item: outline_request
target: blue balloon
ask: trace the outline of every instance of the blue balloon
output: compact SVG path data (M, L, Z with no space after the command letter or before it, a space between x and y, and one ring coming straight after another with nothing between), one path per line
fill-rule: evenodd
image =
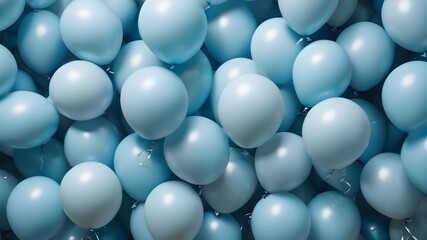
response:
M375 11L373 6L372 4L372 0L358 0L358 2L356 8L353 13L353 14L347 23L347 25L351 25L360 22L370 21L375 15Z
M359 195L357 199L356 199L359 211L361 215L362 222L361 227L361 235L367 240L371 240L390 239L389 232L389 225L390 219L383 215L378 212L369 205L363 197L362 195Z
M53 4L57 0L26 0L27 5L32 8L35 9L41 9L46 8Z
M392 219L390 222L389 228L390 240L411 239L423 239L427 234L427 228L425 227L427 223L427 197L424 196L415 213L409 219L401 220Z
M245 0L244 3L248 6L255 17L257 21L257 23L261 23L273 17L272 16L268 14L273 11L277 11L277 17L281 16L280 15L280 11L279 13L278 7L274 0Z
M311 200L317 195L317 191L309 177L303 183L296 188L289 192L291 193L298 197L307 205L308 205Z
M56 0L53 4L46 8L46 10L50 11L50 12L54 13L59 17L61 17L62 14L68 4L74 0Z
M203 218L203 222L201 227L199 231L193 240L215 240L219 239L236 240L242 240L242 232L241 234L240 226L233 216L229 214L217 214L212 211L205 211Z
M373 5L375 10L377 13L377 14L381 15L382 5L383 7L384 0L372 0Z
M115 14L119 19L121 22L123 30L123 34L124 34L128 33L133 25L136 25L138 15L139 7L136 1L132 0L102 0L102 2L112 9Z
M334 12L327 22L328 25L334 27L334 28L339 27L343 25L350 19L354 12L357 6L358 0L338 0L338 4Z
M0 44L0 62L2 63L0 69L0 97L2 97L7 94L11 90L14 85L16 81L16 77L18 69L16 61L14 57L10 51L7 48Z
M18 69L15 82L11 90L9 91L29 91L37 93L39 93L39 91L38 87L34 81L34 80L30 74L20 69Z
M2 16L0 20L0 31L2 31L6 29L16 22L20 16L23 12L26 4L26 0L5 0L0 3L0 16Z
M12 191L18 183L18 181L15 176L10 173L9 172L2 169L0 169L0 231L7 230L11 229L7 218L7 211L6 213L8 199Z
M154 240L154 239L148 229L145 220L145 212L144 214L145 204L143 203L138 203L136 207L132 210L132 213L130 219L130 228L133 239L138 240Z
M278 132L284 132L288 131L297 117L299 113L303 108L303 106L299 100L296 94L293 84L287 84L289 85L281 86L280 89L284 104L284 113L281 124L279 128Z

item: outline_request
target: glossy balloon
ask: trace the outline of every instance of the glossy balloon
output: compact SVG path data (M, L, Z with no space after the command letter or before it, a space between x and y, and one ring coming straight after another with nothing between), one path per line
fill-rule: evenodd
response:
M59 17L61 17L62 14L68 4L74 0L55 0L55 2L53 4L46 8L46 10L51 11L51 12L56 14Z
M333 27L339 27L343 25L350 19L354 12L357 6L358 0L338 0L338 3L336 8L334 12L327 22L327 24Z
M2 63L0 69L0 97L1 97L7 94L12 88L15 83L16 79L17 72L18 70L16 61L14 57L10 51L4 46L0 44L0 62Z
M228 214L217 214L212 211L205 211L203 218L203 222L201 227L194 240L214 240L218 239L237 240L242 240L242 232L241 234L240 226L236 220L232 215Z
M130 219L130 228L133 239L138 240L154 240L147 227L145 220L145 213L144 215L145 204L143 203L138 203L138 204L132 211L132 213Z
M7 218L7 214L6 210L8 199L12 191L18 183L18 181L15 176L10 173L6 170L0 169L0 231L7 230L11 229Z
M279 128L278 132L284 132L288 131L297 117L300 112L303 108L303 106L300 102L296 94L295 89L293 84L287 84L289 85L282 86L280 87L280 91L283 99L284 105L284 113L281 124Z
M395 240L416 238L421 239L427 236L427 230L425 226L427 225L427 198L425 195L422 200L414 214L409 219L401 220L392 219L390 223L389 229L390 239Z
M109 7L110 7L121 22L123 31L123 35L129 32L133 24L134 25L137 21L139 7L136 1L132 0L100 0L104 3Z
M11 90L9 91L29 91L37 93L39 93L39 91L38 87L34 81L34 80L30 74L22 70L18 69L15 82Z
M6 29L16 22L24 10L26 4L26 0L5 0L0 3L0 16L3 16L0 20L0 31L2 31Z
M42 9L47 7L53 4L56 0L26 0L27 5L32 8L35 9Z

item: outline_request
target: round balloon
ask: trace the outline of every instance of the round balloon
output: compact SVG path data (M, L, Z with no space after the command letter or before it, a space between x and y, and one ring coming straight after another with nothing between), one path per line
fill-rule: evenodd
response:
M0 2L0 16L3 16L0 20L0 31L2 31L6 29L16 22L23 12L26 4L26 0L4 0Z
M217 239L238 240L242 239L241 233L240 226L236 220L232 215L228 214L217 214L212 211L207 211L204 213L202 225L194 240L212 240Z
M40 93L39 88L36 84L32 76L28 73L22 70L18 69L16 77L16 80L11 90L9 91L30 91L36 93Z
M10 173L6 170L0 169L0 229L1 231L10 229L10 226L7 217L7 211L6 213L8 199L12 191L16 186L18 183L18 181L15 176Z
M17 72L18 70L16 61L14 57L10 51L4 46L0 44L0 62L2 63L2 67L0 69L0 97L2 97L7 94L11 90L14 85L16 81Z
M338 0L338 3L336 8L334 12L327 22L327 24L333 27L339 27L343 25L350 19L354 12L357 6L358 0Z
M288 84L280 87L280 91L283 99L284 105L284 113L281 124L278 131L280 132L284 132L288 131L303 108L303 106L299 100L297 95L296 94L295 89L293 84Z
M136 1L132 0L102 0L102 2L112 9L115 14L119 19L121 22L123 30L123 34L127 34L135 23L136 26L139 8L139 7Z
M42 9L47 7L53 4L56 0L26 0L27 5L32 8L35 9Z
M411 239L421 239L427 236L427 230L425 227L427 224L427 197L424 196L415 213L409 219L401 220L392 219L390 222L389 229L390 239L392 240Z
M137 205L132 211L130 219L130 229L133 239L138 240L154 240L147 227L147 225L145 221L145 213L144 215L145 204L143 203L138 203Z

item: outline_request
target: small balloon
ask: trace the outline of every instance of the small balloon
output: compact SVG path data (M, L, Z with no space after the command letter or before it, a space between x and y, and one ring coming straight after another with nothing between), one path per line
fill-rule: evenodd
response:
M201 227L194 240L212 240L221 239L234 240L238 240L242 239L241 233L240 226L233 216L229 214L217 214L212 211L205 211L203 218L203 222Z
M144 214L145 204L143 203L138 203L134 209L133 208L132 213L130 219L130 228L133 239L138 240L154 240L154 239L148 229L145 220L145 212Z
M0 31L2 31L6 29L16 22L20 16L23 12L26 4L26 0L5 0L0 3L0 16L2 16L1 20L0 21Z
M0 44L0 61L2 64L2 68L0 68L0 97L2 97L6 95L11 90L15 83L18 69L16 61L14 57L10 51L4 46Z
M338 4L334 12L327 22L327 24L334 28L339 27L343 25L350 19L354 12L357 6L358 0L338 0Z
M283 99L284 105L284 113L281 124L279 128L278 132L284 132L288 131L299 114L303 108L303 106L299 100L296 94L295 89L293 84L288 84L280 87L280 91Z
M53 4L56 0L26 0L27 5L32 8L35 9L41 9L46 8Z
M0 169L0 231L7 230L11 229L7 218L7 214L6 210L8 199L12 191L16 186L18 183L18 181L15 176L10 173L6 170Z
M137 19L139 7L136 1L132 0L100 0L104 3L109 7L110 7L121 22L124 35L128 33L130 30L132 25L137 22Z
M30 91L36 93L40 93L39 90L39 89L34 80L30 74L20 69L18 69L15 82L11 90L10 89L11 92L16 91Z

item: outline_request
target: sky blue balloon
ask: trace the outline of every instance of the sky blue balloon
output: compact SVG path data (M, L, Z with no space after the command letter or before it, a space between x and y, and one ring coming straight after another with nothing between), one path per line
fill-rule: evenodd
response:
M396 127L403 131L409 132L412 131L416 131L427 127L427 108L423 107L427 104L427 96L423 90L427 88L427 81L424 80L427 78L427 62L419 61L412 61L401 65L391 72L384 83L382 90L382 103L387 116Z
M329 98L315 105L308 113L304 121L302 131L302 137L309 155L313 161L329 169L340 169L349 165L358 159L365 150L368 145L371 133L371 129L369 120L362 108L350 100L343 98Z
M168 181L157 186L149 195L145 203L144 213L145 215L145 222L150 233L155 240L189 239L193 239L198 232L202 224L203 218L203 206L199 196L192 188L191 186L183 182L177 181Z
M243 148L253 148L261 145L274 135L279 128L284 114L284 105L282 96L278 87L269 79L261 75L255 74L248 74L240 77L232 81L226 85L220 97L218 105L218 113L220 122L226 133L237 145Z
M243 3L236 1L228 1L227 3L211 7L206 12L208 23L206 39L204 43L208 51L217 62L222 63L234 58L250 58L250 45L252 36L257 26L256 20L249 8Z
M55 0L55 2L53 4L46 8L46 10L51 11L51 12L56 14L59 17L61 17L62 14L68 4L74 0Z
M173 0L146 0L142 6L139 13L138 24L139 31L142 38L157 57L168 63L174 64L178 64L186 62L198 52L202 46L206 36L207 30L207 19L203 8L197 1L191 0L183 0L178 2Z
M354 12L357 6L358 0L338 0L338 3L336 8L334 12L327 22L328 25L332 27L339 27L343 25L350 19Z
M301 137L293 133L280 132L277 133L265 143L257 148L255 155L255 168L259 182L265 190L271 193L286 191L290 191L302 184L306 180L310 173L312 165L312 162L305 148L304 143Z
M2 17L0 21L0 31L2 31L6 29L16 22L24 10L26 4L26 0L5 0L0 3L0 14Z
M336 41L346 50L353 66L353 74L350 86L356 90L361 91L365 91L372 88L385 78L389 72L393 62L395 52L394 48L394 44L383 28L374 23L368 22L359 22L348 27L341 32Z
M26 0L27 5L32 8L35 9L41 9L46 8L53 4L56 0Z
M251 54L254 61L264 75L269 78L277 84L284 84L292 82L292 67L297 56L304 47L305 43L298 43L300 36L289 27L285 19L279 17L269 19L259 25L253 35L251 42Z
M229 145L227 137L219 125L207 118L198 116L191 116L186 118L180 127L170 135L165 138L164 145L164 153L167 164L173 173L182 179L190 183L200 185L205 185L213 182L225 171L230 154Z
M294 195L286 192L281 192L268 195L257 203L252 213L251 220L252 233L253 233L255 239L268 239L272 240L295 239L307 239L309 235L311 226L310 214L304 202Z
M322 27L330 18L335 11L338 5L338 0L279 0L278 2L281 14L284 18L290 27L301 36L308 36L312 34Z
M34 80L30 74L20 69L18 69L15 82L11 90L9 91L29 91L37 93L39 93L39 89Z
M163 138L170 134L178 128L184 119L187 112L188 104L188 96L184 85L179 77L174 73L164 68L156 66L141 68L129 76L122 88L120 101L124 117L131 127L142 137L149 140L153 140Z
M240 226L236 220L232 215L228 214L217 214L212 211L206 211L204 214L203 221L202 225L194 240L214 240L218 239L237 240L242 240L242 232L241 234Z
M60 188L58 183L46 177L37 176L35 177L27 178L18 184L11 193L7 205L7 216L12 230L21 240L32 239L48 239L54 236L61 228L66 220L66 216L63 211L60 196Z
M171 176L171 172L167 166L163 152L163 141L149 141L140 137L135 133L129 135L120 142L115 152L114 159L114 169L120 181L124 191L126 191L133 199L140 201L144 201L150 192L159 184L168 180Z
M136 207L132 210L132 213L130 219L130 226L131 232L133 239L138 240L154 240L147 227L145 220L145 212L144 214L145 204L143 203L138 203Z
M72 124L66 133L64 141L64 152L70 166L73 167L84 162L99 162L113 169L115 151L120 141L119 133L114 125L109 121L102 117L86 121L77 121Z
M402 164L400 155L395 153L381 153L371 159L363 168L361 176L361 188L363 195L369 204L379 212L384 215L396 219L404 219L410 217L415 211L422 198L422 192L414 185L413 185L406 174Z
M422 0L409 1L407 0L388 0L383 3L381 14L384 27L390 37L399 45L413 52L423 52L427 51L427 29L419 23L427 22L427 16L424 11L427 11L427 2Z
M0 62L2 62L0 69L0 97L1 97L7 94L12 88L16 81L16 77L18 69L16 61L14 57L10 51L7 48L0 44Z
M7 214L6 210L8 199L12 191L18 183L18 181L15 176L10 173L6 170L0 169L0 229L1 231L10 229L10 226L7 218Z
M132 0L100 0L104 3L109 7L110 7L121 22L123 30L124 35L129 32L131 28L137 21L138 14L139 10L139 7L136 1Z
M62 39L59 27L59 18L54 14L45 10L39 10L31 12L25 16L20 25L17 37L17 45L20 55L25 63L29 67L34 71L41 74L49 74L58 68L67 55L68 51Z
M295 60L292 71L293 81L296 93L301 103L307 107L312 107L323 100L333 97L338 97L342 95L348 87L350 83L352 74L352 67L350 59L345 50L339 45L336 42L328 40L318 40L305 47L298 55Z
M43 144L49 141L58 128L59 122L58 114L51 102L42 96L36 93L25 91L19 91L11 93L0 101L0 130L0 144L9 146L15 148L29 148Z
M96 162L86 162L78 165L69 170L60 184L61 200L65 213L73 222L81 227L88 229L94 229L102 227L109 223L117 213L120 207L122 200L122 189L119 180L113 171L104 164Z
M281 124L278 131L280 132L284 132L288 131L297 117L299 113L303 108L303 106L299 100L296 94L293 84L288 84L284 86L280 86L280 91L283 99L284 105L284 113Z
M79 58L85 60L101 65L107 64L113 61L120 49L123 36L123 30L121 22L112 9L101 1L95 1L77 0L69 3L63 12L60 18L60 30L62 38L65 44L70 51Z

